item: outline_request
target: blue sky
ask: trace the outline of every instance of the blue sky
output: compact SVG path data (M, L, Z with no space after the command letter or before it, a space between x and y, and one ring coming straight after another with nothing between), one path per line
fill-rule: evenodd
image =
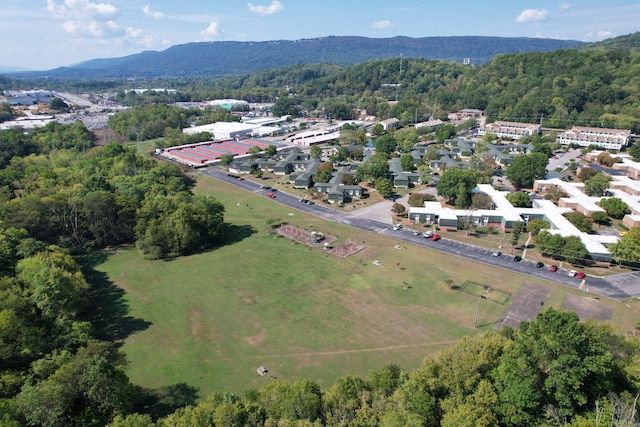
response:
M43 70L96 58L118 57L147 50L163 50L173 45L202 41L254 41L311 38L333 35L354 35L379 38L398 36L420 37L461 35L537 37L595 41L640 31L640 0L581 0L557 1L535 0L528 1L512 0L384 0L250 0L0 0L0 38L4 41L0 47L0 66L18 66L30 69Z

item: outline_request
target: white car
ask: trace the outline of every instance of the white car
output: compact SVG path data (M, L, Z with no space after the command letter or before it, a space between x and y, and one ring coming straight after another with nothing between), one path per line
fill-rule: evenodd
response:
M491 255L491 256L496 257L502 256L500 255L502 254L501 251L494 251Z
M393 226L393 230L397 231L398 230L402 229L402 225L401 224L397 224Z
M567 274L567 276L572 277L574 277L578 274L577 271L573 270L570 270Z
M434 232L432 231L425 231L423 234L423 235L425 238L429 238L433 236L434 234Z

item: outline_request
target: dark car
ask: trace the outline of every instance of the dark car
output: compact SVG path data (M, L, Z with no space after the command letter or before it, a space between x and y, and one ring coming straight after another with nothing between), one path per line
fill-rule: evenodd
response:
M517 256L518 255L514 256L514 257L513 261L518 262L522 261L522 257L521 256Z
M544 267L544 263L540 262L537 262L535 265L536 268L542 268Z

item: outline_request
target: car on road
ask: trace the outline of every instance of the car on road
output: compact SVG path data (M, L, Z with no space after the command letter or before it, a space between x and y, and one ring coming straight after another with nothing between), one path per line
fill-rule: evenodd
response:
M316 203L314 201L310 200L309 199L307 203L310 205L314 205Z
M423 235L425 238L429 238L433 236L434 234L434 232L429 230L430 231L425 231L423 234Z
M585 274L584 272L578 272L576 276L579 279L584 279L586 275Z
M549 271L554 272L556 272L558 269L557 265L552 265L549 269Z
M570 270L567 274L567 276L572 277L576 277L578 273L578 272L574 270Z
M515 256L514 256L513 260L514 262L518 262L522 261L522 257L517 255Z
M271 193L270 194L269 192L268 197L272 198L276 198L275 194Z
M544 263L540 262L537 262L535 265L536 268L542 268L544 267Z
M301 199L298 201L305 204L308 203L308 200L306 199Z
M502 254L501 251L495 251L490 255L493 257L498 257Z
M441 239L441 236L438 234L433 234L435 235L431 236L430 240L435 241L437 241Z
M403 228L401 224L397 224L393 226L393 230L397 231Z

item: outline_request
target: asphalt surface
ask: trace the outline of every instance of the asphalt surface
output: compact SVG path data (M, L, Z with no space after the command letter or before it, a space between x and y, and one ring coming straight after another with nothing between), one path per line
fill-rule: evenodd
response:
M206 174L244 189L268 197L269 192L275 195L274 201L326 220L337 222L367 231L382 234L395 239L461 257L559 284L609 298L620 300L640 295L640 272L620 274L603 278L588 276L583 279L567 276L568 270L559 268L556 272L549 271L550 265L546 264L541 268L537 268L534 262L525 259L519 262L514 261L514 257L507 254L492 257L493 250L479 247L444 238L434 242L408 229L393 230L393 225L373 219L351 216L321 204L310 204L302 203L299 198L279 191L263 188L258 183L238 178L224 172L213 169L201 170Z

